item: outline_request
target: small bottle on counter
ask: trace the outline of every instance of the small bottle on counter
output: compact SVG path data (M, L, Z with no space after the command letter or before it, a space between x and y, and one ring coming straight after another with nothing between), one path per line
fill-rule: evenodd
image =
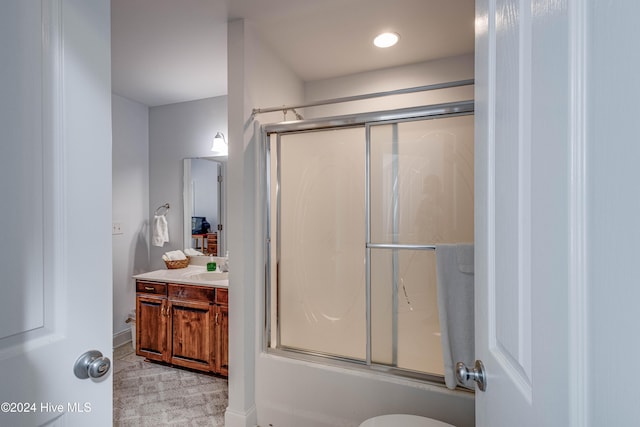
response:
M207 264L207 271L215 271L217 266L216 265L216 261L215 263L212 256L210 256L209 261Z
M220 261L217 267L220 272L228 272L228 252L227 250L225 257L221 258L220 258L219 262Z

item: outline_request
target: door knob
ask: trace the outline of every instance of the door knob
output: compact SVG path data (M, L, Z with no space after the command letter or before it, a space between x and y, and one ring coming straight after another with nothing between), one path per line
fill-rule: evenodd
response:
M468 381L472 380L476 382L480 391L486 391L486 376L484 366L481 360L476 360L474 368L470 370L463 362L458 362L456 365L456 377L459 382L464 385L467 385Z
M96 350L92 350L86 352L77 359L74 365L74 373L79 379L96 378L104 376L110 368L111 362L109 358L103 356L101 352Z

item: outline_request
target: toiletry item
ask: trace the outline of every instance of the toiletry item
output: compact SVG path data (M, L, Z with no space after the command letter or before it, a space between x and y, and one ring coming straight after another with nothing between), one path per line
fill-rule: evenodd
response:
M209 258L209 262L207 264L207 271L215 271L216 269L216 262L213 261L213 257L212 256Z
M222 272L227 272L228 270L226 265L226 261L223 257L218 264L217 267L218 270Z

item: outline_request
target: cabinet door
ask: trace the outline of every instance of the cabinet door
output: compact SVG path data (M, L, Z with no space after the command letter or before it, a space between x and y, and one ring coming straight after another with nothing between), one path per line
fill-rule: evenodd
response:
M210 371L214 371L214 331L213 324L214 306L207 302L169 300L170 316L172 320L170 333L172 346L170 353L170 363L194 369Z
M167 346L167 333L166 298L155 296L144 296L138 295L136 298L136 354L147 358L153 360L165 361L165 357Z
M222 375L228 376L228 306L224 305L216 306L216 355L215 359L216 365L216 372Z

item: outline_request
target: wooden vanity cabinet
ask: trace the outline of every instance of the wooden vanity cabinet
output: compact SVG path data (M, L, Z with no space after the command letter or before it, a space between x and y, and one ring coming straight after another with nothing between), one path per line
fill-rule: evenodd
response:
M167 361L167 319L165 315L167 306L166 289L166 285L159 283L138 281L136 284L136 338L136 353L150 360L163 361Z
M137 342L136 353L149 359L198 370L228 375L227 349L228 337L228 328L222 329L222 319L227 319L227 289L192 285L155 283L158 287L150 286L153 282L138 281L136 298L137 320ZM217 301L224 301L224 315L221 306Z
M228 335L228 289L218 289L216 293L216 316L215 320L216 330L216 352L215 356L216 366L216 371L222 375L228 376Z
M193 369L215 372L214 334L215 288L190 285L168 284L168 316L170 324L169 335L171 346L169 350L169 363Z

